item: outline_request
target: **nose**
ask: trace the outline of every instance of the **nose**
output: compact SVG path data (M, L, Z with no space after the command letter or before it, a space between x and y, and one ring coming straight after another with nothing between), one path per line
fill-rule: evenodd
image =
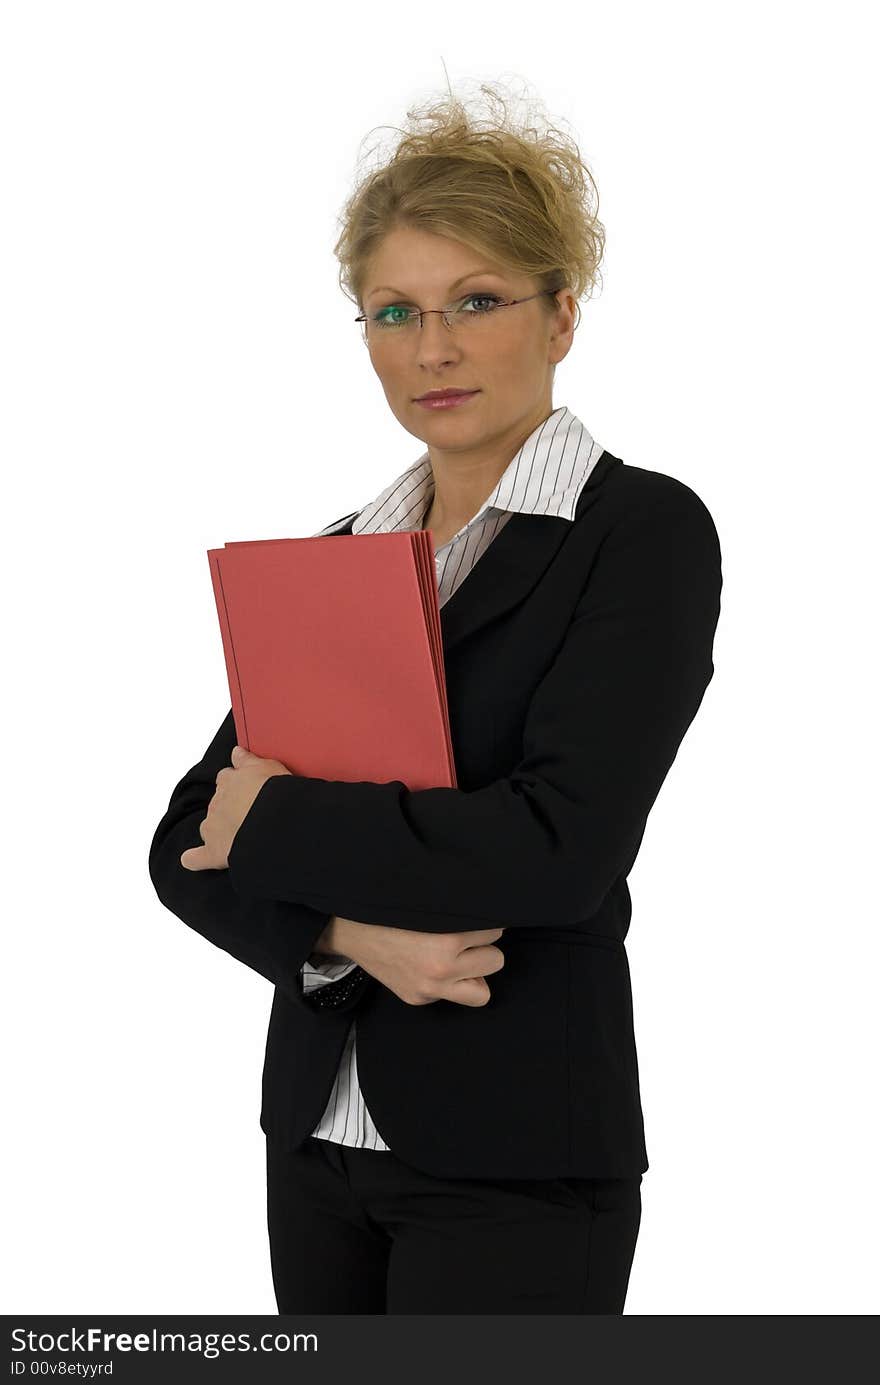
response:
M417 353L417 360L425 366L434 367L446 361L459 360L460 352L456 343L454 329L450 329L446 324L441 313L430 313L423 316L421 329L415 328L418 334Z

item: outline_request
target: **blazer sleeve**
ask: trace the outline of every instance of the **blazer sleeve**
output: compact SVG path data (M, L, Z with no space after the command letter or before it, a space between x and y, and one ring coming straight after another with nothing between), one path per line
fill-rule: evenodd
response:
M350 1008L346 1003L353 996L359 998L368 982L369 975L351 959L344 963L332 963L328 959L320 960L318 955L313 961L307 961L301 971L301 982L303 993L313 1007L323 1009L345 1009Z
M620 514L599 543L563 641L530 702L524 726L521 757L512 772L473 792L445 787L411 791L401 782L343 782L293 774L268 778L236 834L227 860L235 886L262 898L292 901L359 921L430 932L579 923L593 917L614 881L632 868L652 806L713 675L713 641L720 610L721 556L716 526L699 496L677 478L663 477L666 484Z
M231 754L237 738L231 709L201 760L189 769L173 790L168 807L155 831L149 851L149 874L160 901L184 923L309 1008L354 1008L369 977L358 968L350 977L347 972L319 998L303 991L302 968L333 910L317 909L299 902L255 896L244 882L234 882L227 869L191 871L180 865L182 851L202 845L199 828L216 789L217 772L231 764Z

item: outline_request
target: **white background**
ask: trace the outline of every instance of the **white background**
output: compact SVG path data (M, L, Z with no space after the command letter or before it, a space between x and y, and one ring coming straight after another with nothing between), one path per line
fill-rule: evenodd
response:
M616 456L687 481L710 507L722 540L724 584L713 681L654 809L630 883L635 907L629 942L649 1165L627 1314L863 1314L876 1312L877 1166L876 706L877 336L876 114L867 5L613 3L545 13L531 5L366 6L361 17L287 3L8 3L0 32L4 694L3 972L5 1313L273 1313L258 1089L272 987L174 918L156 899L146 870L149 843L176 781L200 758L230 705L205 549L236 539L306 535L363 505L424 450L392 417L337 282L336 218L354 180L361 139L391 142L409 107L447 88L472 95L481 79L528 91L575 138L597 181L608 240L602 292L582 305L582 322L553 391Z

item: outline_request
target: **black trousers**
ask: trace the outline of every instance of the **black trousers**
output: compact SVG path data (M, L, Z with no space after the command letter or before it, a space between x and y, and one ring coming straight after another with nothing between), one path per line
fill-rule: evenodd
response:
M392 1152L348 1147L310 1136L297 1151L286 1151L267 1138L267 1209L272 1272L279 1313L376 1314L622 1314L641 1216L641 1176L625 1179L441 1179L402 1163Z

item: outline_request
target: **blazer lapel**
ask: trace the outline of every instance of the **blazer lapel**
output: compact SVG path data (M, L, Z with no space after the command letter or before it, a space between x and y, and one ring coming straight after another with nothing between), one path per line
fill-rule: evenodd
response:
M515 512L462 583L440 610L444 649L447 654L456 645L524 600L551 563L571 529L571 520L551 515ZM595 500L600 486L608 472L620 460L603 451L579 496L575 514L576 521Z
M552 561L569 532L571 521L551 515L515 512L462 583L440 610L444 654L479 629L525 599ZM604 450L579 496L575 514L576 521L596 499L600 487L610 470L622 461ZM355 511L333 530L334 535L351 533L353 522L359 512Z

